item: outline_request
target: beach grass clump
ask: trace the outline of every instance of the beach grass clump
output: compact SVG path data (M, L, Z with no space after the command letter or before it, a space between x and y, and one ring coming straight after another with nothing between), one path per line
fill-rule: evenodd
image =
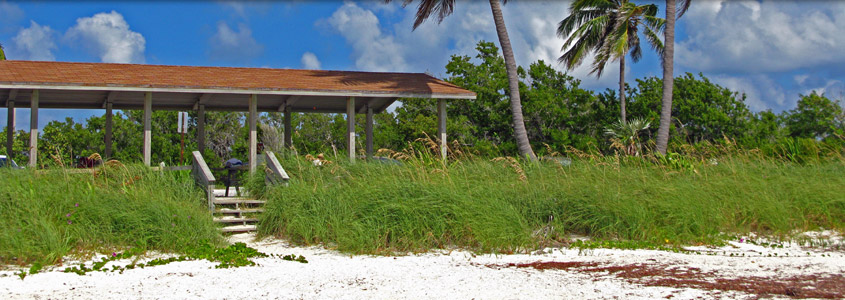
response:
M28 170L0 169L0 237L0 263L26 265L34 263L51 264L60 262L65 255L77 251L96 251L106 249L125 249L158 250L168 252L177 252L207 244L222 245L223 241L204 203L203 195L194 185L187 171L175 172L158 172L142 166L124 166L117 163L84 173L72 173L62 169L54 169L38 171Z
M542 246L568 243L570 234L587 235L595 239L633 241L652 245L717 244L733 234L751 232L784 236L797 230L842 229L845 221L845 161L837 159L808 163L796 163L750 155L733 155L702 160L693 158L589 157L531 162L510 158L485 159L469 158L443 163L430 157L410 158L397 163L359 161L352 164L341 158L319 167L300 159L287 159L283 163L292 179L289 186L267 187L262 193L267 202L259 227L260 234L281 236L301 244L322 244L350 253L386 254L427 251L434 248L460 247L477 251L505 253L535 249Z

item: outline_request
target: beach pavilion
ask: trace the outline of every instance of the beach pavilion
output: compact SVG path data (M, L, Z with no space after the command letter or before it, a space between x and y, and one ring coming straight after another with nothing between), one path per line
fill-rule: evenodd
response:
M422 73L395 73L254 68L176 66L130 64L12 61L0 61L0 101L8 110L8 124L7 149L12 149L15 118L14 107L30 107L30 167L37 167L38 108L81 109L104 109L106 114L105 135L105 157L110 157L112 149L112 109L129 110L143 110L143 163L149 166L151 155L151 114L153 110L197 110L197 137L199 148L205 146L205 111L247 111L249 131L249 166L254 171L257 153L257 117L260 112L284 112L285 146L291 146L291 112L347 113L347 147L350 159L355 159L355 114L366 114L366 153L369 158L373 153L373 114L381 112L400 98L424 98L437 99L438 135L442 157L446 157L446 104L448 100L475 99L475 93Z

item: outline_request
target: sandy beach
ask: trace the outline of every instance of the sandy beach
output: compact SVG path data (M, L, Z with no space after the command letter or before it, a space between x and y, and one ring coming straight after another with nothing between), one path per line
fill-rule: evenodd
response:
M257 299L528 299L548 298L563 299L756 298L760 296L779 298L842 298L845 292L845 252L829 247L842 240L834 238L823 244L807 248L794 243L785 244L782 248L741 239L723 247L687 247L687 252L603 249L586 250L549 248L530 254L504 255L476 255L470 252L438 250L429 253L400 256L351 256L320 247L297 247L278 239L255 240L251 233L230 236L232 242L243 242L267 254L292 254L305 256L310 261L306 264L271 257L254 259L258 266L229 269L214 269L215 263L207 261L187 261L140 269L126 270L123 274L108 272L93 272L83 275L61 272L65 267L54 267L21 280L11 269L0 272L0 289L7 299ZM129 264L128 260L110 262L110 264ZM154 254L159 258L167 254Z

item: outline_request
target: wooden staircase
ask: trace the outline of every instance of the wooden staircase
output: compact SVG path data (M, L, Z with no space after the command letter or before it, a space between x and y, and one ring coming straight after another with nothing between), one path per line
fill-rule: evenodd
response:
M213 201L214 209L212 213L214 222L222 224L221 232L226 233L234 233L251 232L257 230L258 215L262 212L265 201L253 199L249 197L237 196L232 193L226 198L224 190L214 190L215 198Z
M227 197L224 189L214 189L216 180L199 152L193 151L193 160L192 173L196 183L205 190L208 202L208 207L213 216L214 222L222 224L221 233L234 233L251 232L257 230L258 215L262 212L265 201L252 198L231 190ZM260 170L266 174L267 185L276 184L286 185L290 179L278 161L273 152L267 151L264 155L264 162L256 167L256 173Z

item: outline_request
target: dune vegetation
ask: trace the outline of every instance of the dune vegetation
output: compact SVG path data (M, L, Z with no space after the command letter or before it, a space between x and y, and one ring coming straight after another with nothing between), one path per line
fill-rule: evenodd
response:
M727 150L734 154L706 157L693 155L653 156L605 156L577 152L567 153L570 158L552 157L536 162L507 157L493 159L467 156L443 163L419 144L416 150L386 153L400 160L350 163L341 158L319 168L302 159L289 159L283 162L292 178L290 186L267 187L254 180L252 189L268 200L259 228L261 234L281 236L299 244L322 244L345 252L380 254L427 251L433 248L461 247L478 251L509 252L530 250L547 245L566 245L573 234L589 236L599 240L630 241L646 246L667 247L689 244L717 244L730 237L749 232L768 235L787 236L798 231L842 228L845 223L845 162L837 151L828 156L808 155L800 162L792 161L786 156L763 156L760 151Z
M52 169L37 171L0 168L0 229L0 263L23 265L34 263L45 264L59 263L68 254L112 249L117 252L131 248L142 250L158 250L170 252L179 252L187 248L222 244L222 238L204 205L202 193L196 188L188 172L157 172L141 166L124 166L119 163L83 173L72 173L64 169Z

